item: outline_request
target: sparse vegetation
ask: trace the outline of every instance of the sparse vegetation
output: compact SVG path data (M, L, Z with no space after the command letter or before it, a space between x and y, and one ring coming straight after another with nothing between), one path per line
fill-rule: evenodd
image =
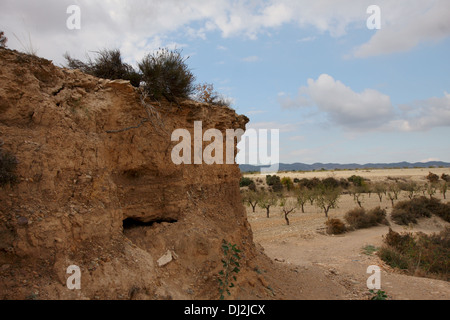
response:
M400 234L390 229L388 234L384 238L384 246L378 252L379 257L392 267L404 270L413 275L431 277L449 281L450 253L450 228L447 228L443 231L429 235L422 233L413 234L409 233Z
M234 281L237 281L236 276L240 271L240 266L239 261L241 258L239 254L242 252L238 249L236 244L227 243L224 239L222 244L223 258L222 260L223 268L219 273L218 281L219 283L219 288L220 300L225 300L225 294L231 295L230 288L234 287Z
M446 221L450 223L450 204L444 204L439 200L435 198L427 198L422 196L418 198L413 198L412 200L399 202L394 207L391 216L392 220L397 224L402 225L407 225L411 223L416 224L418 219L424 217L430 217L434 214L440 217Z

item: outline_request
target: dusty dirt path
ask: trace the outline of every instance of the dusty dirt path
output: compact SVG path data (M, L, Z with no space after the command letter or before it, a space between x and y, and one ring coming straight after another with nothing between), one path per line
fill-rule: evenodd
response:
M270 219L265 218L265 211L258 209L255 214L248 210L249 220L254 233L255 242L262 246L266 255L278 265L292 271L290 277L294 276L294 281L287 280L279 284L280 288L285 287L286 291L292 294L286 298L299 299L368 299L370 295L367 285L368 274L366 269L373 264L381 268L381 289L387 293L390 299L397 300L450 300L450 283L445 281L419 277L402 274L386 265L377 255L364 253L363 248L369 245L379 248L382 244L383 236L388 234L389 226L381 226L349 232L341 236L332 236L324 234L323 225L325 218L311 208L307 208L306 213L296 213L291 218L291 226L286 226L282 217L277 213L276 208ZM427 233L438 232L449 224L438 218L434 217L421 221L411 229L396 225L392 223L390 227L396 232L423 232ZM346 204L342 209L334 211L332 216L341 218L347 209ZM343 199L344 204L349 199Z

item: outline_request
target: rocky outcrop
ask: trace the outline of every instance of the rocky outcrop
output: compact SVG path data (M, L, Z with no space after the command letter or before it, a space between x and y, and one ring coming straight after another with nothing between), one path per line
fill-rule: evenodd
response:
M185 101L178 104L164 102L151 104L157 113L151 114L141 103L139 91L125 81L112 81L96 78L77 71L56 67L49 61L0 48L0 138L4 143L3 147L17 157L19 183L11 187L7 186L0 190L0 299L44 299L216 299L218 295L216 275L222 267L221 243L224 239L242 248L242 274L239 288L233 291L234 297L257 277L252 268L252 260L257 253L239 191L240 172L237 165L175 165L171 160L171 151L177 142L171 142L171 131L184 127L193 133L194 121L203 121L203 130L214 128L221 130L244 128L249 119L235 113L232 109ZM81 273L81 290L69 290L66 285L69 265L79 266ZM157 262L165 256L164 264Z

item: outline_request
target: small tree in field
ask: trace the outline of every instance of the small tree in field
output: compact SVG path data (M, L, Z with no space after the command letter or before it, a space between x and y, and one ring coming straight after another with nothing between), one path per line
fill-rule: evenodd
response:
M259 193L259 197L258 204L262 209L266 209L267 218L271 217L270 216L270 209L272 206L276 206L278 202L278 196L273 192L262 191Z
M410 200L414 198L416 194L419 190L420 189L416 182L414 181L410 181L401 185L401 189L407 192L408 196Z
M394 207L394 202L396 199L395 194L393 192L389 191L388 193L387 191L387 196L390 201L391 201L392 207Z
M317 196L316 203L319 208L323 209L326 217L328 218L328 214L329 210L333 208L333 209L338 207L338 202L341 195L341 189L339 188L325 188L323 187L319 189L319 192Z
M302 213L305 213L304 206L307 202L309 200L309 196L310 190L305 187L298 187L297 189L296 187L295 193L297 197L297 201L299 206L301 207Z
M381 182L376 182L373 188L373 189L375 193L376 193L379 198L380 202L382 202L382 199L383 195L386 195L387 189L386 185L385 184Z
M294 198L289 196L286 196L280 200L280 205L282 209L284 216L287 225L290 225L290 222L288 216L290 213L294 212L297 207L297 199Z
M244 192L242 199L244 203L245 204L252 207L253 213L255 213L255 210L257 205L260 200L260 198L256 191L251 190L247 190L249 191Z

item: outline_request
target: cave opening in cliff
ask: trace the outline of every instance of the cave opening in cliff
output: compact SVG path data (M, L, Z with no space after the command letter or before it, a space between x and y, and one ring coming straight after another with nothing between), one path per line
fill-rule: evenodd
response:
M157 219L146 222L144 222L134 218L128 218L124 220L123 221L123 229L126 230L135 228L140 227L150 227L156 225L154 224L167 223L175 223L178 221L175 219L169 219L171 218L165 219Z

